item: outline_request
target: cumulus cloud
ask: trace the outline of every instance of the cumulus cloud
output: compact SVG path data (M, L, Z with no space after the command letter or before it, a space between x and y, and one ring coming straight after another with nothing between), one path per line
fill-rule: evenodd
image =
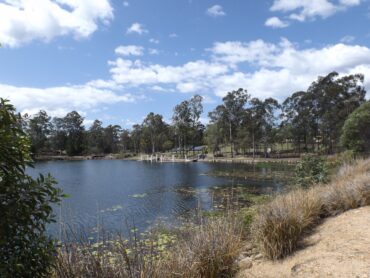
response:
M113 9L108 0L36 0L32 1L28 0L8 0L0 3L0 40L2 44L11 47L17 47L35 40L49 41L56 37L61 36L71 35L77 38L84 38L89 36L97 30L99 23L108 24L113 17Z
M326 18L340 11L346 10L347 8L359 5L363 1L359 0L341 0L337 1L323 0L274 0L273 4L270 9L271 11L276 12L280 12L289 13L289 17L294 20L304 21L317 18L317 17Z
M14 104L21 113L35 114L41 109L48 111L49 114L53 116L63 116L72 110L77 110L83 112L105 105L113 104L119 102L134 102L137 98L130 94L118 94L111 90L98 88L90 84L75 86L67 86L44 88L18 87L4 84L0 84L0 97L8 99Z
M180 92L190 92L192 88L197 88L214 78L228 71L228 66L215 62L208 62L201 60L190 62L180 66L167 66L159 64L153 64L145 63L140 60L131 61L126 59L119 58L114 61L108 62L111 66L110 71L112 75L112 79L118 84L123 84L127 86L153 85L168 84L173 84L178 88Z
M289 23L284 21L283 21L277 17L271 17L266 20L265 25L266 26L274 28L284 28L289 26Z
M215 5L207 9L206 14L210 16L215 17L225 16L227 14L224 11L222 6L218 5Z
M332 71L336 71L342 74L365 73L365 87L370 91L370 47L340 43L317 48L301 46L282 38L279 43L272 43L260 40L246 42L238 41L217 42L205 51L202 60L189 61L178 65L169 65L144 61L135 56L130 56L116 57L113 61L109 61L110 73L108 80L99 79L93 80L83 85L75 86L63 86L43 89L39 88L18 87L7 85L0 85L0 97L10 98L17 107L23 112L34 112L40 109L44 109L58 115L74 109L81 111L92 111L102 106L120 102L132 102L142 98L139 92L197 93L212 98L216 96L223 97L227 92L241 87L247 89L253 96L262 98L273 97L281 101L294 92L306 89L319 76L325 75ZM135 95L120 92L137 92Z
M115 53L119 55L126 56L142 56L144 51L144 49L142 46L130 45L125 46L121 45L115 49Z
M357 45L349 45L341 43L320 48L309 48L301 49L299 46L283 38L279 43L271 43L260 40L245 42L236 41L218 42L206 51L210 54L210 59L193 61L176 66L153 64L139 60L131 60L120 58L110 62L112 79L117 84L121 86L131 88L143 87L158 91L163 91L189 93L213 94L221 97L231 90L241 87L248 89L253 96L262 97L274 97L281 100L295 91L304 90L320 75L325 75L332 71L337 71L341 74L347 74L359 71L370 75L370 49L366 47ZM370 89L370 84L367 80L366 86Z
M131 34L135 33L141 35L149 32L145 29L142 24L136 22L134 23L128 28L126 32L127 34Z

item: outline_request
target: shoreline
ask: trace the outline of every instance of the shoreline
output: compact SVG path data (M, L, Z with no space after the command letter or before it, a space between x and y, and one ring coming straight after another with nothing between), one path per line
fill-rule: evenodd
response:
M35 162L50 161L71 161L94 160L127 160L148 162L165 163L194 163L198 162L215 163L225 163L246 164L269 163L281 163L294 164L299 162L301 158L258 158L246 157L224 158L212 158L198 159L195 161L192 159L169 159L162 161L158 161L147 159L142 159L138 156L132 157L121 157L116 155L98 156L90 155L86 156L82 156L48 155L39 155L34 157Z

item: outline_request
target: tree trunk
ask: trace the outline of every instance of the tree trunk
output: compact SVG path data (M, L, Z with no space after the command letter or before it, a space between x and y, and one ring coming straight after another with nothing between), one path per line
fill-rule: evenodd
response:
M233 146L232 131L232 126L230 121L229 126L229 136L231 151L231 155L232 159L234 157L233 154Z

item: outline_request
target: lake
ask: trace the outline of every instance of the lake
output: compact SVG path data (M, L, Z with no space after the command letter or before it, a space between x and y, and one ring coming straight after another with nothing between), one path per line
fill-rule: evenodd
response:
M117 160L87 160L85 161L59 161L37 162L35 168L28 170L31 175L51 173L58 180L58 185L69 197L64 199L60 208L54 208L59 224L49 226L50 233L60 237L60 223L64 223L64 227L83 228L86 233L93 231L98 225L110 232L123 232L134 226L140 230L144 230L160 219L171 222L177 219L189 216L197 207L208 211L214 204L214 189L240 186L261 192L270 192L279 191L284 185L283 179L271 177L271 173L277 169L266 166L259 167L245 164L201 163L154 163L137 161ZM209 173L224 173L232 171L250 173L244 177L232 178L207 175Z

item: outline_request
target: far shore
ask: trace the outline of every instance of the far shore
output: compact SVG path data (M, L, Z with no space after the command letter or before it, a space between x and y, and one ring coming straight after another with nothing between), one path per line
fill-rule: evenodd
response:
M229 157L207 157L203 159L194 159L190 158L188 159L176 158L172 159L167 157L167 159L155 161L154 156L151 161L149 155L136 156L128 157L123 157L120 155L112 154L110 155L92 155L78 156L56 155L38 155L34 157L34 161L70 161L93 160L124 160L145 161L163 163L184 163L195 162L218 163L239 163L243 164L266 163L285 163L292 164L296 163L300 161L300 157L288 158L267 158L244 156L238 156L233 158Z

